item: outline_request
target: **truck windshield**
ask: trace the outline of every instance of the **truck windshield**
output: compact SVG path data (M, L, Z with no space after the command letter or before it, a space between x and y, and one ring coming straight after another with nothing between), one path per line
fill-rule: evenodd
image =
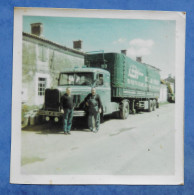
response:
M61 73L60 76L59 85L83 85L88 86L92 85L93 81L93 73L91 73L85 72L87 73L81 72L83 73Z

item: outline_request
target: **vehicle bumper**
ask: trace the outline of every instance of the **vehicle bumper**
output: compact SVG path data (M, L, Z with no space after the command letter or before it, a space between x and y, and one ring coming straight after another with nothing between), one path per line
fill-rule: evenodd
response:
M63 113L54 111L51 111L39 110L38 114L40 115L54 117L59 117L63 115Z
M63 115L64 114L60 112L50 111L40 110L38 113L39 115L53 117L62 117ZM85 111L81 110L74 110L73 113L73 117L82 117L86 115Z
M79 110L74 110L73 112L73 116L76 117L82 117L86 115L85 111L81 110L77 111Z

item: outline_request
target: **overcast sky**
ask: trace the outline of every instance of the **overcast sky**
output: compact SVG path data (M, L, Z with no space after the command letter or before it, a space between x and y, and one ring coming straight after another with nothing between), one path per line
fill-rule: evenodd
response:
M123 49L127 49L127 55L134 59L138 56L142 56L142 62L152 65L161 69L161 77L166 78L170 74L174 75L175 59L175 36L176 22L168 20L145 20L119 19L79 18L47 17L27 16L23 16L23 31L30 33L30 24L39 22L43 23L44 28L43 33L44 38L53 41L71 48L73 48L73 40L83 40L83 52L103 50L105 52L119 52Z

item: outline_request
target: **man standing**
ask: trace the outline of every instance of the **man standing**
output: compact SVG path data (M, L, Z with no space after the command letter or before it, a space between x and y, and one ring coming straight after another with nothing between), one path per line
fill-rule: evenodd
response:
M61 97L61 112L64 113L64 134L71 134L70 132L72 124L73 114L73 97L71 95L71 88L67 87L66 89L66 93Z
M100 124L100 114L102 111L102 105L100 97L97 93L96 95L96 89L94 88L92 88L91 91L90 95L89 93L88 95L85 99L86 105L88 108L89 115L88 118L88 126L90 130L96 133L98 132ZM94 130L93 124L92 120L93 122L93 116L94 118L96 130Z

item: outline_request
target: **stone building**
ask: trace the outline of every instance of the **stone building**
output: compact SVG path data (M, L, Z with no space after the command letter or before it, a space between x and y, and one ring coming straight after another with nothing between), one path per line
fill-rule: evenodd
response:
M23 116L28 113L36 109L41 107L44 101L44 92L46 88L55 88L57 85L57 79L60 72L67 68L76 67L80 67L84 65L84 56L85 54L81 51L82 41L74 41L74 49L68 48L64 46L46 39L42 35L43 29L43 25L40 23L31 24L31 34L23 32L22 51L22 94Z
M167 78L163 80L161 80L160 91L159 103L160 102L175 102L175 78L170 75L169 74L168 78Z
M172 77L170 73L168 77L169 78L164 79L165 82L168 87L168 101L171 102L175 102L175 92L176 94L175 87L175 77Z
M172 77L172 75L170 73L166 79L163 80L170 85L172 92L173 93L175 94L175 77Z

